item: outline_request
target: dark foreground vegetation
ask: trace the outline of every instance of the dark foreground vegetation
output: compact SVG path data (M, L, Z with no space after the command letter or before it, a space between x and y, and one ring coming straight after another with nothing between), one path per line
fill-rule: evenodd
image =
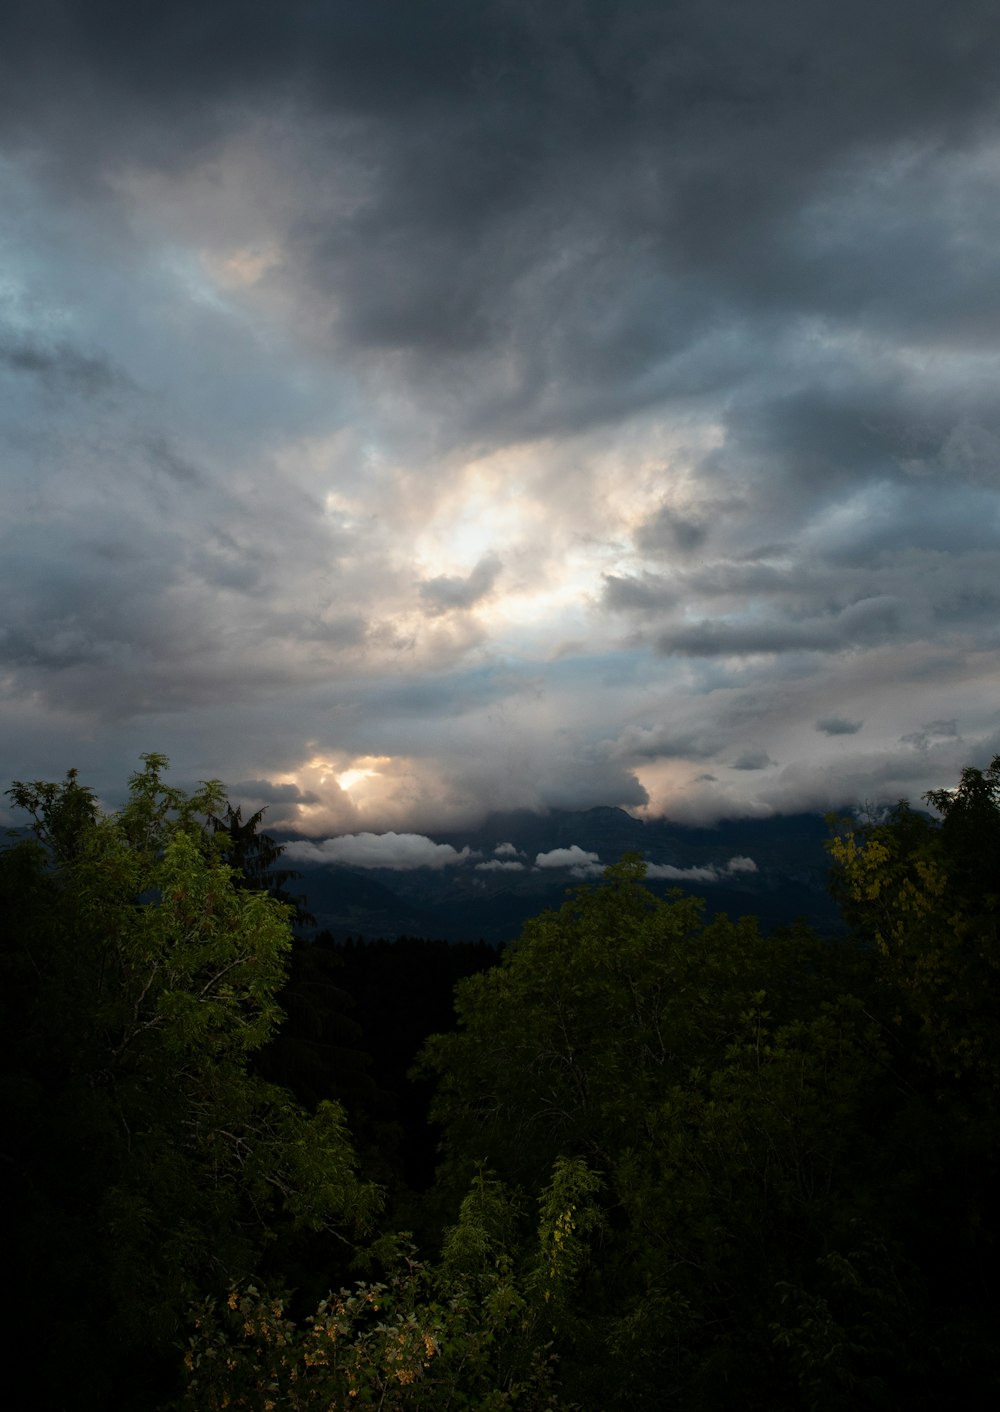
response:
M999 1406L1000 973L1000 759L933 797L940 824L902 804L880 823L835 826L830 848L847 937L820 940L804 925L763 934L753 918L705 920L697 899L653 897L635 855L530 924L505 952L414 940L360 945L301 939L275 845L227 807L216 785L188 798L165 783L163 757L147 756L121 812L105 817L79 780L15 785L10 795L33 818L33 835L1 853L4 1212L12 1243L9 1377L32 1409L526 1409L908 1409Z

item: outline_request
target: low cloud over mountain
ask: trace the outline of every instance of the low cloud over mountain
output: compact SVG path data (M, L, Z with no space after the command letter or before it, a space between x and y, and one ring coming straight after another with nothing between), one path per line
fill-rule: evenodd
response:
M356 868L382 868L395 871L422 868L440 869L466 862L471 854L467 848L458 853L451 845L433 843L429 838L415 834L399 834L392 832L382 834L364 833L327 839L321 842L294 841L286 846L287 857L293 861L313 864L334 863Z

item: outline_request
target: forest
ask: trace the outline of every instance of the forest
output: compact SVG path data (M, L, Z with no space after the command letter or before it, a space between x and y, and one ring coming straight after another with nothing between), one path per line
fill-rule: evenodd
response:
M16 782L7 793L25 822L0 852L3 1175L10 1252L9 1379L29 1391L25 1406L62 1412L213 1412L217 1409L580 1409L909 1409L1000 1406L998 1255L1000 1168L1000 756L915 806L830 821L830 885L846 925L838 936L707 914L698 898L650 892L641 855L628 854L502 948L410 938L368 943L314 932L259 814L244 820L213 781L188 794L168 783L166 758L149 754L130 781L127 804L108 814L73 770L59 782Z

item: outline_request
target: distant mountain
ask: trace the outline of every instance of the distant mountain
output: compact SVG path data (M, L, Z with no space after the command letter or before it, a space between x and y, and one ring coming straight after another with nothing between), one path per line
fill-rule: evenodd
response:
M803 915L823 933L840 930L839 915L826 890L829 863L823 845L829 834L822 816L806 814L724 821L711 828L687 828L663 819L644 822L617 808L601 807L579 812L554 810L543 816L525 811L492 814L476 828L430 834L433 842L480 855L453 867L398 870L295 863L303 875L293 887L303 895L320 928L341 936L384 937L411 935L500 943L515 939L528 918L561 904L568 891L582 882L567 869L534 867L537 855L575 846L607 866L629 851L640 852L651 864L715 870L715 879L653 879L648 884L661 896L676 888L705 898L709 913L756 914L766 928L786 924ZM495 849L505 843L513 848L502 859L522 862L523 871L489 871L475 866L496 858ZM757 871L725 871L733 857L753 859Z

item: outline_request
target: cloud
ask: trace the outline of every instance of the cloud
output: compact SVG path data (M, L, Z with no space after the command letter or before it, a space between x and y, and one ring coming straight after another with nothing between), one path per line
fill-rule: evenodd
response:
M30 337L6 336L0 326L0 369L6 368L13 372L39 378L53 392L70 391L88 399L109 391L119 379L105 356L85 354L65 341L47 345Z
M494 858L490 860L475 864L475 871L511 872L525 871L525 864L519 860L501 859Z
M503 842L496 845L494 849L494 854L499 858L512 858L518 855L520 851L516 847L512 842Z
M643 552L656 557L669 557L688 554L699 549L705 544L710 529L701 515L679 513L668 505L663 505L638 528L635 537L636 545Z
M266 780L257 779L240 781L234 784L229 791L231 795L269 804L311 804L319 802L319 795L312 791L300 789L298 785L291 783L276 784Z
M427 611L434 615L454 610L464 610L473 607L491 593L502 568L501 562L495 554L489 554L480 559L468 576L439 576L422 582L419 587L421 596L427 606Z
M290 826L326 834L422 830L508 808L615 806L707 821L948 785L963 762L989 758L1000 657L1000 254L996 241L1000 11L977 3L960 22L941 4L749 0L739 7L604 0L585 10L523 3L242 6L181 1L145 16L141 45L125 0L59 0L0 13L0 412L6 432L0 558L0 773L46 777L80 763L108 793L147 748L167 751L181 777L297 781L303 795L280 800ZM343 791L336 778L373 759L392 761ZM924 724L955 719L953 737Z
M695 882L716 883L730 876L758 872L757 865L752 859L742 855L732 857L725 865L694 866L682 868L666 864L647 863L646 876L651 879L684 882Z
M801 621L704 621L699 624L667 631L660 635L657 645L661 651L689 656L734 656L799 652L836 652L846 648L875 644L897 636L900 626L901 606L896 596L878 595L855 602L837 612Z
M955 719L931 721L921 726L919 730L908 733L900 737L901 743L909 745L918 750L926 750L932 743L956 739L958 735L957 723Z
M643 722L628 726L613 744L612 751L617 758L633 760L651 760L675 758L688 760L709 757L722 749L725 743L725 734L720 732L713 733L697 726L685 730L670 721L656 724Z
M577 844L538 853L535 860L535 866L542 869L568 868L573 876L581 878L599 876L603 871L603 866L600 862L598 854L581 849Z
M739 753L730 763L730 769L742 771L753 771L765 769L774 763L768 755L766 750L755 747L748 747Z
M820 719L816 722L815 729L829 736L852 735L861 730L863 722L854 722L840 716L828 716Z
M320 843L293 841L286 846L286 856L291 860L311 864L331 863L354 868L378 868L400 871L422 868L440 869L466 862L472 855L468 847L458 851L448 844L434 844L430 838L416 834L391 832L380 834L363 832L324 840Z
M644 610L664 608L674 604L678 597L678 588L655 574L645 573L638 577L626 575L605 575L602 599L604 606L613 611Z

